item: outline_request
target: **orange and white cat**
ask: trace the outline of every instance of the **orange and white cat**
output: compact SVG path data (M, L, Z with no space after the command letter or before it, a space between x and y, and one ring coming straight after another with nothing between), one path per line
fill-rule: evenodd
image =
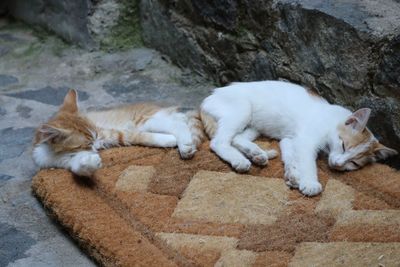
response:
M211 140L210 147L219 157L230 163L233 168L240 172L246 172L250 167L252 162L259 165L266 165L269 158L274 158L278 154L273 150L265 151L252 141L262 135L280 140L280 146L285 167L285 175L286 183L291 187L298 188L303 194L311 196L320 193L322 189L317 176L316 158L319 151L325 151L329 156L329 166L334 169L343 170L355 170L369 163L395 155L397 151L381 145L371 132L366 126L370 115L370 109L365 108L352 113L347 109L337 105L332 105L323 99L311 94L302 87L291 83L280 81L263 81L259 82L235 83L228 86L216 89L213 94L205 99L201 106L201 116L205 129Z
M36 164L43 169L52 167L69 169L74 173L81 176L90 176L101 167L101 159L97 150L118 146L141 145L155 147L177 147L182 158L187 159L192 157L203 138L202 125L197 111L180 112L177 107L162 108L152 104L140 104L123 106L103 111L96 111L84 113L79 112L77 100L78 96L76 90L70 90L66 96L63 103L55 117L51 119L37 129L34 141L33 158Z

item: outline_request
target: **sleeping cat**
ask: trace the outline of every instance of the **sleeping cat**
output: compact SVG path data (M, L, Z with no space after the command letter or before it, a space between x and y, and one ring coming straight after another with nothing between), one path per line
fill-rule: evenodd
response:
M235 83L228 86L216 89L213 94L205 99L201 106L201 117L206 132L211 139L210 147L218 156L229 163L237 172L245 172L249 170L252 162L258 165L267 165L269 159L278 155L275 150L265 151L252 142L260 135L280 140L280 146L285 169L285 179L288 186L299 189L304 195L312 196L321 192L322 188L317 176L316 158L319 151L323 150L329 154L329 166L334 169L345 171L355 170L369 163L395 155L397 151L381 145L366 126L370 113L370 109L364 108L352 113L341 106L329 104L326 100L311 94L301 86L281 81L261 81L259 82Z
M202 124L198 117L198 112L193 111L181 112L175 107L163 108L149 104L128 105L104 111L97 111L85 113L79 112L77 102L77 94L76 90L70 90L66 96L63 103L55 117L37 129L34 141L33 158L36 164L42 168L52 167L69 169L74 173L81 176L91 176L95 170L101 167L101 159L97 151L101 149L118 146L139 145L157 147L173 147L177 146L181 157L185 159L192 157L203 138Z

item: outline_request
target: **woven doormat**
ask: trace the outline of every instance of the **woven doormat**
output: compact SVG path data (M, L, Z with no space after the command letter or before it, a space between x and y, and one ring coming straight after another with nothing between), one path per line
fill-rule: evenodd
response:
M206 142L192 160L181 160L176 150L139 147L130 147L110 149L102 152L103 168L97 171L92 180L83 180L73 176L70 172L58 169L40 171L33 179L33 191L49 211L87 253L101 265L108 266L320 266L400 266L400 173L384 165L376 164L355 172L341 173L329 171L324 161L319 161L319 176L324 188L322 195L312 198L304 197L296 190L290 190L284 183L282 162L278 159L271 160L269 166L264 168L253 167L247 175L236 174L210 151ZM260 146L278 148L277 143L261 141Z

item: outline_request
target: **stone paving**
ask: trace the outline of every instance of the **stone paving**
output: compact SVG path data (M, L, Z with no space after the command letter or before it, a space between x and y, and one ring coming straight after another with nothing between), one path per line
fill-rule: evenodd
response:
M86 51L66 44L61 40L34 30L21 24L0 19L0 205L0 266L91 266L95 264L82 253L64 231L59 228L46 214L45 210L31 193L31 179L37 171L31 159L30 152L31 142L35 127L52 116L69 88L78 89L82 108L87 109L112 106L122 103L144 101L156 101L168 104L178 104L184 107L191 107L199 104L203 97L209 94L211 85L200 77L171 65L168 60L157 52L146 48L140 48L127 51L113 52L98 51L94 52ZM123 181L122 186L130 181Z

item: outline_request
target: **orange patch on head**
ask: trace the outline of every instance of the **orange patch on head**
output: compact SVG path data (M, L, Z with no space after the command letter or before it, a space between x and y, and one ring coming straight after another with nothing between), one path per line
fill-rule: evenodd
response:
M93 135L96 131L96 127L87 119L79 114L77 103L77 92L74 90L70 90L65 97L62 105L57 115L46 123L39 127L36 133L34 142L35 144L47 142L56 153L63 152L71 152L91 149L91 144L93 140Z
M372 133L366 128L361 131L355 131L348 127L344 125L339 127L339 135L343 142L343 146L345 151L353 150L352 158L348 160L358 168L372 162L376 161L374 152L376 147L379 143L374 137Z
M346 125L342 125L340 126L339 127L339 134L343 141L344 141L346 149L351 148L353 148L363 143L367 143L371 141L373 137L373 135L366 127L364 130L360 132L356 132L345 126Z
M56 153L61 152L70 152L75 151L86 150L91 149L91 145L93 140L93 135L96 131L95 125L93 125L86 119L77 115L69 113L60 113L53 119L49 121L46 125L48 128L55 132L54 136L53 136L46 141L53 149ZM38 131L37 138L39 144L41 139L46 133L42 131L43 125Z
M384 159L391 156L397 155L399 153L395 150L387 147L379 143L374 137L371 131L367 128L361 131L355 131L345 125L341 125L338 129L340 137L344 143L344 147L346 151L357 147L363 144L364 149L352 159L357 165L362 166L370 162L373 162L377 160Z

